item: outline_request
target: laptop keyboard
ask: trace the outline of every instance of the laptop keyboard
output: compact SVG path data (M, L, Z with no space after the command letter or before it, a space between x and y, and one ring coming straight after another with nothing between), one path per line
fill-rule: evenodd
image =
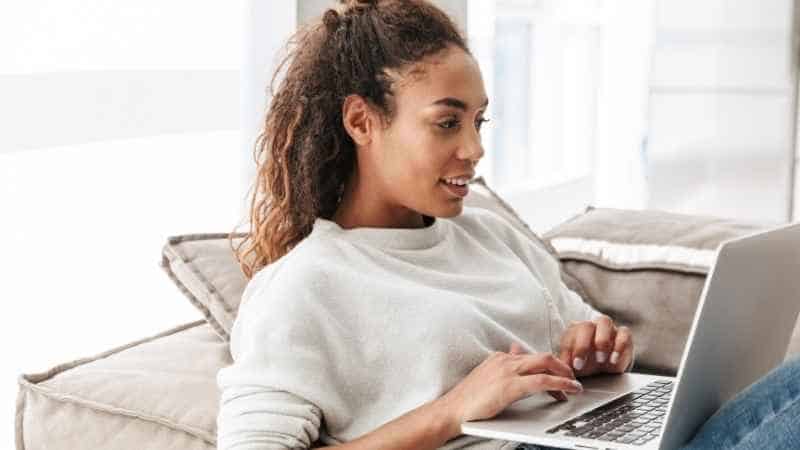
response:
M659 435L673 387L673 381L659 381L652 382L645 386L548 430L547 433L554 433L567 436L577 436L591 439L637 445L645 444Z

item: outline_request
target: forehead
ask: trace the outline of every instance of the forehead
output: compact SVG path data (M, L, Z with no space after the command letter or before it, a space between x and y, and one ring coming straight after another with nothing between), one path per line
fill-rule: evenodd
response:
M404 71L395 87L396 100L400 109L404 107L419 108L429 106L437 100L447 97L455 98L464 101L469 109L480 108L486 97L484 86L479 67L474 58L459 48L455 47L449 47L444 50L428 57Z

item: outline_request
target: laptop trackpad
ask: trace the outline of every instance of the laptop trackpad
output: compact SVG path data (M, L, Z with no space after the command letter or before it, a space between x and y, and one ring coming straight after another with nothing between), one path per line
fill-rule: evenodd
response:
M553 425L558 424L570 418L607 402L614 398L622 395L622 393L599 390L586 389L582 393L574 394L567 394L568 401L558 401L546 393L541 392L519 400L513 403L494 418L497 420L519 422L529 424L539 424L548 429Z

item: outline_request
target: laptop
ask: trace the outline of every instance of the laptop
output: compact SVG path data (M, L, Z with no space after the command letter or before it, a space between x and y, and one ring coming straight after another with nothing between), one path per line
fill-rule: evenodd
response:
M783 362L800 309L800 221L724 241L718 246L715 260L706 280L676 377L638 373L600 374L582 378L584 392L569 395L566 402L555 400L543 391L514 402L493 418L462 422L461 429L464 434L570 449L648 449L673 450L690 441L702 424L728 400Z

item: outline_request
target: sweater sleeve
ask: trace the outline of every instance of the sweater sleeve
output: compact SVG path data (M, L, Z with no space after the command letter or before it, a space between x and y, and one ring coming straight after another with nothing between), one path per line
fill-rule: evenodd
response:
M492 213L496 220L502 222L499 226L504 230L509 243L514 251L537 277L541 280L545 287L545 294L547 298L549 311L550 336L554 353L558 354L560 350L560 336L572 322L592 321L604 315L582 299L579 294L570 289L562 280L558 260L546 250L534 242L507 222L503 218ZM634 346L633 357L625 372L631 372L636 356Z
M219 450L307 449L319 438L324 408L336 391L326 383L324 375L328 369L321 346L324 341L320 339L312 317L306 317L303 298L272 285L268 290L263 284L259 290L252 290L252 298L244 298L231 332L230 346L233 364L218 370L217 382L221 395L219 413L217 419L217 446Z

